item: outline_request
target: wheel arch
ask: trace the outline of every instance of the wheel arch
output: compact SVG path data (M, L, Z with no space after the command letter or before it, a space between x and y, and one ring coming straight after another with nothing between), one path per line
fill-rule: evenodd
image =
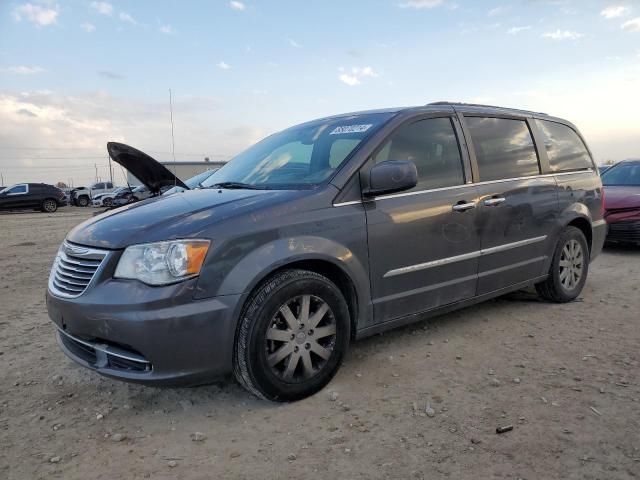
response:
M581 230L587 241L587 243L590 253L592 249L593 235L591 221L587 218L583 216L578 216L571 220L566 226L572 226Z
M357 328L359 311L358 294L354 281L346 270L338 264L326 258L317 258L311 257L295 260L278 266L267 272L263 272L262 276L254 282L252 290L245 303L251 298L253 292L259 288L267 280L280 272L287 270L296 269L311 271L324 276L334 283L341 292L345 298L349 311L351 327L351 339L355 338L355 333Z

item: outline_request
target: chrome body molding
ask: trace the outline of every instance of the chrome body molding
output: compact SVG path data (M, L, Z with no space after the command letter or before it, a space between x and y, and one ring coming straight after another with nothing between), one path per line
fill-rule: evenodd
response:
M103 354L121 358L130 361L145 364L150 364L150 362L140 355L130 352L128 352L122 349L108 345L86 341L72 335L66 332L58 327L57 329L60 335L62 335L77 343L81 344Z
M383 275L383 278L386 278L422 270L441 266L456 262L463 261L512 249L544 241L547 237L547 235L532 238L488 248L460 255L440 259L390 270Z
M585 169L576 171L542 174L529 176L477 182L433 189L430 189L408 192L377 196L370 199L376 201L395 198L399 198L403 197L450 190L482 185L501 183L512 181L554 177L559 176L593 173L594 169ZM364 202L361 200L355 200L346 202L334 203L333 207L338 207L359 204Z

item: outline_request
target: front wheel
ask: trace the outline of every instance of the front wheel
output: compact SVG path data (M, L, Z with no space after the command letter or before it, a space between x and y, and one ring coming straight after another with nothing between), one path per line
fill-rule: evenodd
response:
M113 199L109 197L108 197L104 199L102 203L103 203L103 206L108 207L114 206L113 205Z
M261 285L248 301L238 328L234 356L234 373L239 382L251 392L262 398L274 401L293 401L312 395L324 387L336 373L348 347L350 336L350 316L346 301L337 286L325 277L314 272L302 270L286 270L275 275Z
M89 198L86 196L80 196L77 200L77 205L80 207L87 207L89 204Z
M52 199L46 199L42 202L41 209L42 211L48 213L53 213L57 211L58 206L56 201Z
M536 289L539 295L547 300L559 303L564 303L574 300L581 293L587 278L590 254L588 245L585 237L581 230L575 227L569 226L562 231L555 249L548 279L536 285Z

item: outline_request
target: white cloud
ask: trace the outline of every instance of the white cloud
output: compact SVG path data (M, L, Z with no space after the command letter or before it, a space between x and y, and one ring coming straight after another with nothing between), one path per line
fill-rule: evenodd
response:
M89 5L99 13L103 15L108 15L108 16L112 15L113 11L113 6L109 3L107 2L95 1Z
M230 65L223 61L221 61L215 65L222 70L228 70L232 68L231 65Z
M630 11L629 7L618 5L614 5L606 8L601 11L601 15L607 19L611 19L620 17L628 14Z
M125 12L120 12L119 15L119 19L124 22L129 23L133 25L138 25L138 22L129 14Z
M235 10L242 11L246 10L246 6L243 2L234 0L229 2L229 7Z
M504 13L508 10L508 7L498 6L488 11L487 15L490 17L500 15Z
M543 34L542 37L549 38L555 40L576 40L583 37L584 35L580 33L567 30L561 30L559 29L554 32L548 32Z
M85 32L90 33L94 32L96 28L92 23L86 22L84 24L83 22L80 26Z
M625 30L632 31L640 32L640 17L633 19L626 22L622 24L621 28Z
M343 73L339 75L339 79L344 83L347 85L351 86L355 86L361 84L360 80L354 75L352 75L345 73Z
M355 86L360 85L365 77L378 77L378 73L374 71L372 67L366 66L364 67L352 67L350 71L347 71L342 67L339 68L340 73L338 77L340 81L350 86Z
M507 32L508 34L513 35L517 34L523 31L530 30L532 27L529 25L525 26L515 26L510 28Z
M27 91L23 92L3 91L0 95L0 145L37 147L43 150L18 150L0 149L0 168L6 181L14 183L25 181L56 181L72 177L77 186L95 177L94 160L85 160L84 155L104 155L105 161L98 160L98 175L108 176L106 141L118 141L133 145L150 154L159 161L171 160L171 148L166 136L168 123L167 102L164 96L155 101L113 96L101 91L70 95L55 92ZM176 155L181 160L196 160L208 155L213 160L225 160L276 129L281 129L285 125L273 124L273 120L261 122L251 118L230 116L225 104L228 100L205 96L178 96L173 97L173 107L180 120L176 130ZM44 160L42 156L67 157L70 160ZM114 172L119 183L125 181L118 167ZM203 152L196 156L189 152ZM59 174L64 178L50 178Z
M43 68L36 66L26 66L20 65L22 66L12 66L4 68L0 68L0 72L3 72L20 75L31 75L41 73L45 71Z
M442 0L408 0L404 2L397 5L401 8L410 8L417 9L432 8L437 7L443 4L445 2Z
M288 38L287 41L292 47L297 48L302 48L302 46L297 42L294 39Z
M169 35L171 35L175 33L175 29L170 25L168 24L166 25L161 25L158 30L162 33Z
M26 3L16 7L13 12L13 17L15 21L21 21L23 18L37 25L38 27L51 25L56 23L59 12L59 5L50 3L41 5Z

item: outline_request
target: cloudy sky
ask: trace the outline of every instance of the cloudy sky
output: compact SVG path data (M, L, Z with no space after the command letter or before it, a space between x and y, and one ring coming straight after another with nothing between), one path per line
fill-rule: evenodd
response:
M467 0L284 0L150 1L32 0L28 2L0 0L0 169L5 185L21 181L73 181L76 185L94 180L96 164L99 177L108 177L105 143L110 140L127 142L162 160L171 160L168 90L173 90L176 159L227 158L271 132L308 119L336 113L382 107L423 104L437 100L470 101L543 111L570 119L580 127L599 162L640 156L640 1L554 0L475 1Z

